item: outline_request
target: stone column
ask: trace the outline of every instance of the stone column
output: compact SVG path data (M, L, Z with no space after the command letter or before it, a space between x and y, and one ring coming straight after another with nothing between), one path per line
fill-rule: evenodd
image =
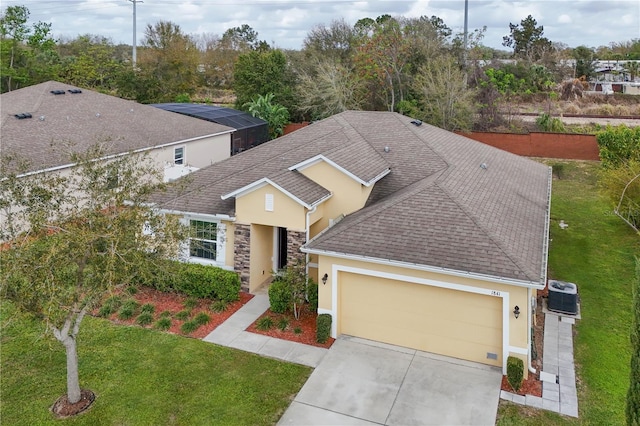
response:
M306 233L298 231L287 230L287 265L295 265L296 260L304 257L303 253L300 251L300 247L306 242Z
M238 273L240 278L242 291L249 292L250 268L250 225L236 224L234 234L235 237L234 242L234 270Z

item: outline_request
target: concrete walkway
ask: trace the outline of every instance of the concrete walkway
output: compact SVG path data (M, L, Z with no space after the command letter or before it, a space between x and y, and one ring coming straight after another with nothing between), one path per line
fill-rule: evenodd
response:
M576 319L564 315L544 310L545 314L545 322L543 342L543 367L539 377L543 383L542 398L530 395L523 396L514 394L509 392L501 391L501 398L520 404L540 408L578 418L578 405L575 375L575 369L573 353L573 327Z
M316 368L329 350L325 349L244 331L249 326L269 308L269 302L267 294L256 294L251 300L203 339L205 341L266 356Z

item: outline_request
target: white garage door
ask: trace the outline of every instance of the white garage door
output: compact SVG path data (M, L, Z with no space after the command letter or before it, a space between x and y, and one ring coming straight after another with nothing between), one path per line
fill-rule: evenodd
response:
M339 306L338 333L350 335L458 358L502 367L502 298L454 290L345 272L340 272L338 276Z

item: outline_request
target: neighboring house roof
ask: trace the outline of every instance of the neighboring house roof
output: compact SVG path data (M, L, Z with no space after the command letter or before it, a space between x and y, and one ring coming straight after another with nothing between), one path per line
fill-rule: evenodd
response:
M1 94L0 99L2 110L0 129L2 140L2 155L15 154L29 161L29 171L34 171L69 165L69 152L81 152L98 143L105 147L108 155L124 153L134 150L139 150L221 134L234 132L233 128L169 112L150 106L84 89L79 90L74 86L54 81L50 81ZM31 118L18 119L15 114L29 113ZM56 95L51 91L61 91L65 94Z
M253 127L268 126L267 122L246 112L214 105L186 103L163 103L159 104L152 104L152 106L165 110L217 123L240 130Z
M274 180L286 173L298 173L287 169L316 156L325 156L364 181L378 179L365 208L348 216L307 243L304 247L311 252L355 256L444 269L540 284L545 280L551 174L547 166L426 124L419 126L411 124L412 119L395 113L348 111L326 119L192 174L183 193L175 191L157 199L165 209L198 213L234 215L234 200L220 198L265 177ZM285 188L292 193L303 186L291 181ZM320 192L309 198L319 198Z

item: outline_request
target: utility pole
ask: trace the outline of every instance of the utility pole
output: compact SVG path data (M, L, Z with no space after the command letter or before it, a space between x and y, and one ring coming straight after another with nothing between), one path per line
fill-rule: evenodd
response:
M463 53L463 66L466 70L467 53L468 45L467 47L468 41L468 0L465 0L464 19L464 32Z
M143 3L143 1L141 0L127 0L130 1L133 5L133 28L132 59L132 63L134 68L136 67L137 57L137 51L136 49L137 45L136 14L136 7L137 3Z

